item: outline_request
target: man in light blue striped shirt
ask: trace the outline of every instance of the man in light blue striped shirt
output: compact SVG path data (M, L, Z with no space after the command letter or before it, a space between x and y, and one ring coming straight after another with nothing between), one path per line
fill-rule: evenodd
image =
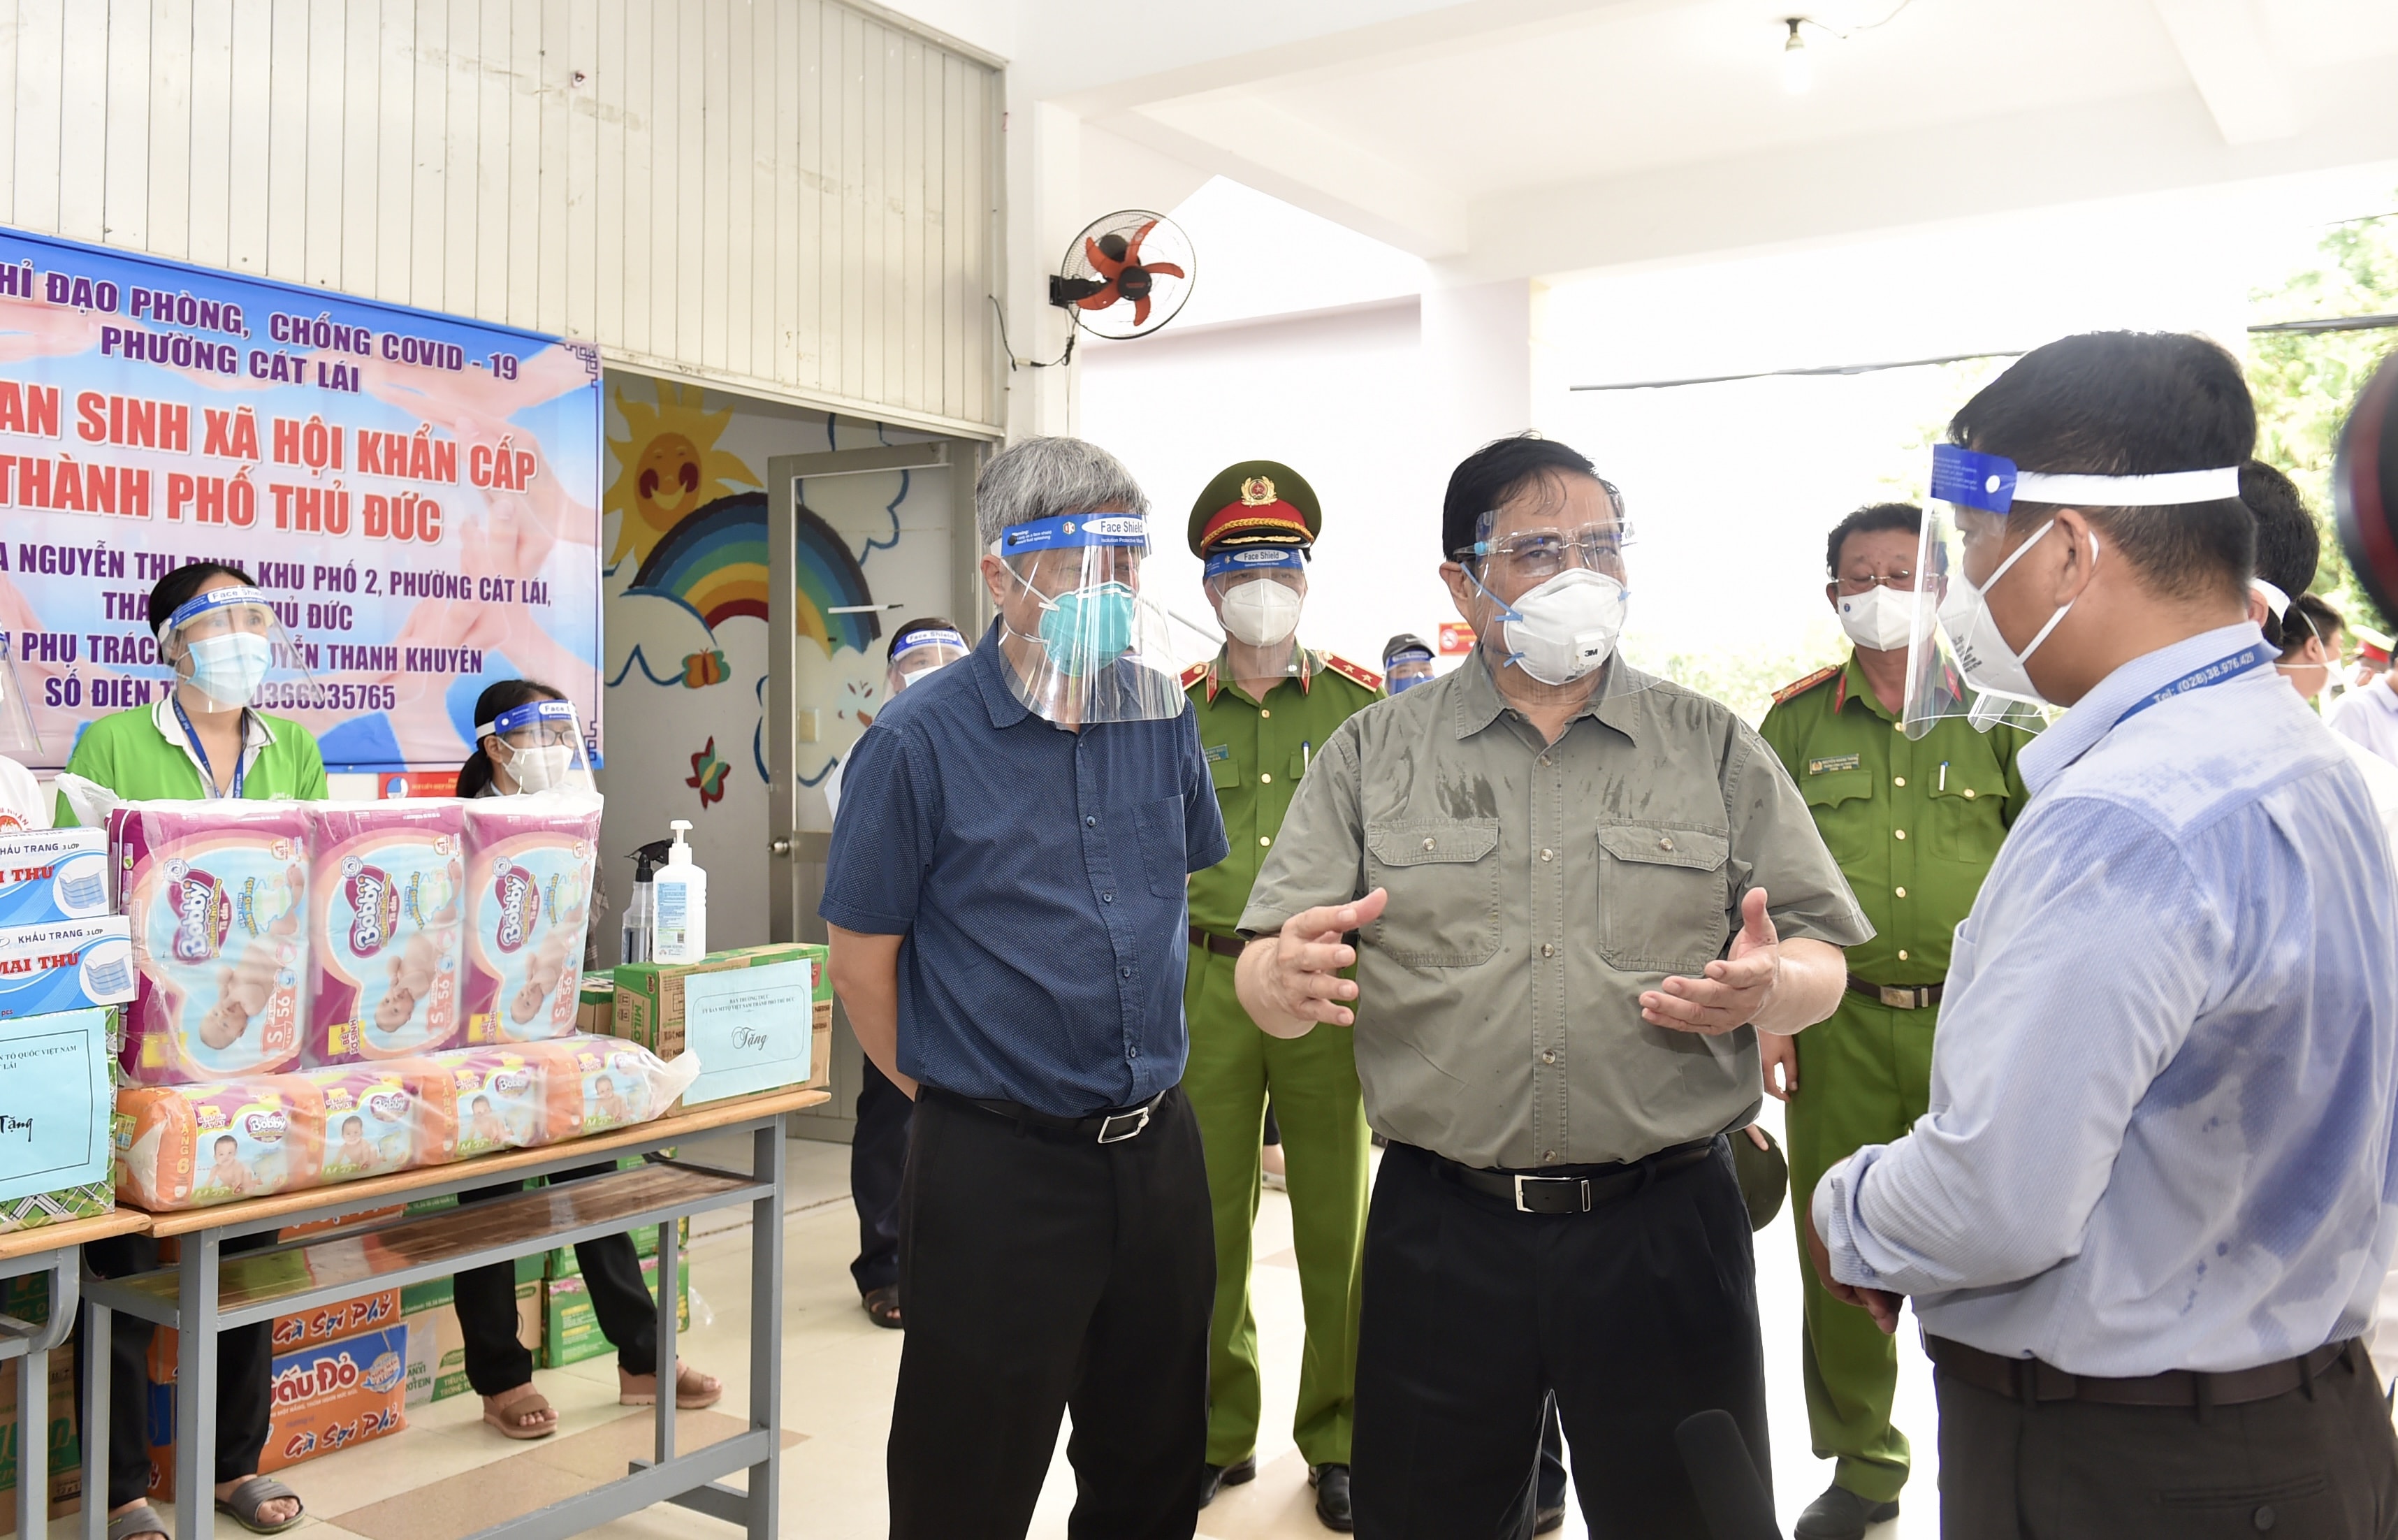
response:
M2362 778L2317 719L2283 686L2246 605L2254 522L2237 497L2237 466L2254 444L2254 410L2230 358L2200 338L2116 333L2066 339L2028 355L1959 412L1933 474L1956 505L1965 582L1947 597L1942 622L1966 682L2071 708L2020 756L2032 796L1955 940L1927 1115L1900 1141L1861 1149L1817 1185L1809 1240L1831 1287L1893 1326L1900 1294L1913 1297L1937 1371L1946 1537L2218 1533L2398 1534L2398 1444L2359 1337L2398 1236L2398 925L2391 856Z

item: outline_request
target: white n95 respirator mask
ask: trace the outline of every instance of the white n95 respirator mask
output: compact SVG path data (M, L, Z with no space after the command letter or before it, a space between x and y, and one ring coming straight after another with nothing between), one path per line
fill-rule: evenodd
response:
M1862 595L1838 595L1837 609L1842 630L1856 646L1878 651L1900 651L1929 630L1931 617L1919 594L1877 584Z

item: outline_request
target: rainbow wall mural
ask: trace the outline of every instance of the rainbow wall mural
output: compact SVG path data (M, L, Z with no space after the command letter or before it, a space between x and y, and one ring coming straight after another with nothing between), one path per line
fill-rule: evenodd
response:
M738 493L713 501L675 523L652 547L626 593L673 599L712 631L735 616L767 620L767 495L760 492ZM803 507L797 508L798 626L830 655L843 648L867 653L882 632L864 572L842 537L816 515Z

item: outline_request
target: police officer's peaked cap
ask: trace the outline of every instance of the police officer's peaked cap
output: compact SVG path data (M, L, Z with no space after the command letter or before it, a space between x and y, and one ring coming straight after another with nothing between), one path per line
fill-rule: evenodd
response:
M1321 513L1316 494L1307 481L1290 467L1275 461L1254 460L1230 466L1212 479L1194 503L1187 530L1192 554L1203 557L1217 549L1257 545L1287 546L1308 551L1320 530Z

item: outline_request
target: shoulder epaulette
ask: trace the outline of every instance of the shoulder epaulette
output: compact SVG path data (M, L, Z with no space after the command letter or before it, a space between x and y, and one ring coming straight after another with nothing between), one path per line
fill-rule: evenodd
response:
M1793 682L1775 692L1772 697L1773 702L1779 705L1839 675L1841 671L1841 665L1829 665Z
M1183 672L1179 679L1179 686L1186 690L1197 683L1206 676L1209 666L1207 662L1202 661L1192 666Z
M1320 655L1325 668L1370 691L1381 691L1383 686L1383 679L1380 673L1329 653Z

